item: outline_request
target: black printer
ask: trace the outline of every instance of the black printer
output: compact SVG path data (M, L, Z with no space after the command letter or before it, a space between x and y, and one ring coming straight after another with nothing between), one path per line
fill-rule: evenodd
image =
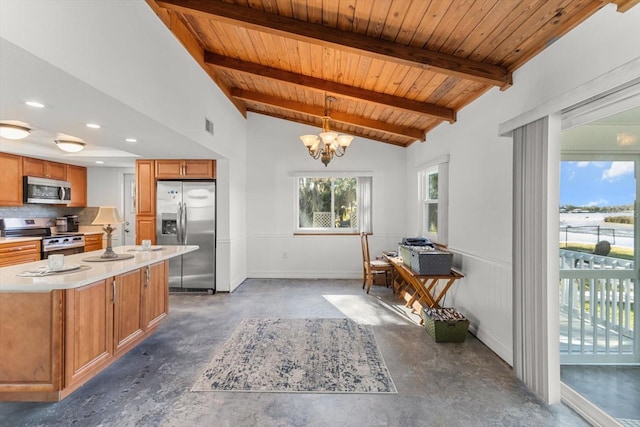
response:
M411 246L428 246L432 247L434 246L430 240L424 237L406 237L402 239L402 245Z

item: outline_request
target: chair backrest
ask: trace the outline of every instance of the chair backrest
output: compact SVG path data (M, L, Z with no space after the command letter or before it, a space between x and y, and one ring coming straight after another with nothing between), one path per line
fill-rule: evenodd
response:
M606 256L610 253L611 247L610 243L606 240L602 240L597 243L593 252L595 255Z
M367 266L369 265L370 261L370 257L368 243L367 233L365 232L361 232L361 243L362 249L363 263Z

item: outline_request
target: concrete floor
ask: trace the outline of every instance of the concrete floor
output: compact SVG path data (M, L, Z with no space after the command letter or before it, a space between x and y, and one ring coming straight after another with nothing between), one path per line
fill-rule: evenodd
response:
M589 425L564 405L545 406L513 377L512 369L470 334L463 344L436 344L416 322L419 318L408 313L389 289L375 285L368 296L363 292L360 280L310 280L250 279L232 294L173 294L170 298L170 316L160 327L158 332L64 400L57 403L0 403L0 426L319 426L582 426ZM242 318L263 318L350 317L373 325L377 340L398 391L398 395L208 392L191 392L190 388L217 348L222 345Z

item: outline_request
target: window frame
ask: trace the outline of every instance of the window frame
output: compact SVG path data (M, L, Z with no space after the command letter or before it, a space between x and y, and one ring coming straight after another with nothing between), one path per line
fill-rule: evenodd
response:
M421 230L422 236L426 237L433 241L438 241L439 221L438 215L439 201L439 192L436 188L436 198L431 197L431 187L430 183L431 177L436 176L439 181L439 171L437 165L428 169L422 171L421 181L421 197L422 213L421 217L422 221L422 225ZM435 214L436 228L435 232L430 230L431 209L432 209L435 204Z
M299 172L292 175L295 177L293 185L294 193L294 235L352 235L359 234L362 222L360 216L362 214L361 197L361 178L371 176L367 174L360 174L340 172L327 174L309 173ZM299 190L300 180L305 178L310 179L330 179L332 184L332 195L331 193L332 205L331 211L332 217L331 225L335 224L334 199L334 179L345 179L352 178L356 179L356 199L358 219L355 227L336 228L334 225L330 228L312 227L300 227L300 207ZM371 199L368 204L371 206Z

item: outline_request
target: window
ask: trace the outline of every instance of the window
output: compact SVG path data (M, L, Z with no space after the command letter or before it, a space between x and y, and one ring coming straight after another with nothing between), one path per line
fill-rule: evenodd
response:
M438 173L437 170L426 173L425 191L423 198L423 212L424 216L423 221L423 230L426 235L438 235Z
M444 244L448 244L447 222L448 224L448 158L442 162L435 165L426 167L418 173L419 185L419 200L421 216L421 234L431 240Z
M369 219L365 220L360 216L364 213L365 217L370 218L371 202L362 198L370 199L371 191L369 190L371 183L371 177L340 176L342 177L298 177L296 187L297 222L296 227L296 232L333 233L356 233L371 223Z

